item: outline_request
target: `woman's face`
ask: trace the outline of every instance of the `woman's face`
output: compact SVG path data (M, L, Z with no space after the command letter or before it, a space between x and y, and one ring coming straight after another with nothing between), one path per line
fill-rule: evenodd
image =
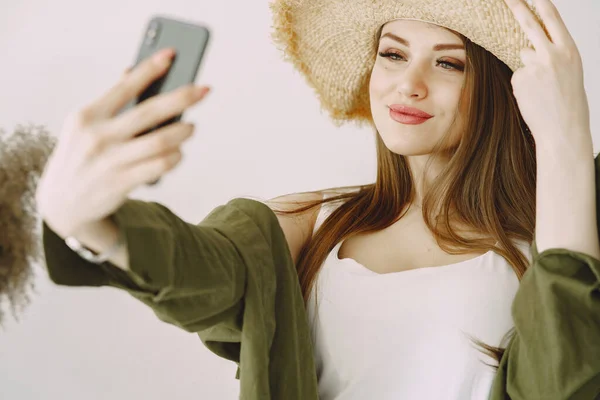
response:
M450 133L451 141L450 147L456 146L461 139L466 101L459 113L459 103L465 78L466 52L461 38L450 30L426 22L407 20L395 20L388 23L383 27L378 48L376 61L372 70L370 82L370 98L372 115L377 129L388 149L394 153L408 156L429 154L435 145L451 127L452 122L456 114L457 120ZM406 106L418 109L432 116L427 120L398 122L396 113L390 113L390 107ZM442 49L433 49L439 45L445 45Z

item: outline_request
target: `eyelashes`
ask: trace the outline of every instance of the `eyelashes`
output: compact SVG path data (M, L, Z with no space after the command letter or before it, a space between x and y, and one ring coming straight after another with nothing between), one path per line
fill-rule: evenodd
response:
M436 60L436 65L444 65L447 66L442 68L449 71L453 70L460 71L464 71L464 66L447 61L440 60ZM400 54L387 51L389 52L380 52L378 53L380 57L387 58L391 61L401 61L392 57L399 57L403 59L405 58Z

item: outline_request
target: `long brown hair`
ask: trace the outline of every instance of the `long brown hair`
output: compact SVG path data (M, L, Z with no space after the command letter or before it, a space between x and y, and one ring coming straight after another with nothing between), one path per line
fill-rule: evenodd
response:
M424 193L422 211L425 222L442 249L451 254L493 251L504 257L512 267L520 281L528 266L528 259L513 243L512 238L532 243L535 228L536 164L535 143L521 115L512 92L511 69L486 50L457 33L465 43L467 59L463 101L469 101L462 139L451 151L448 163ZM401 211L413 202L415 184L405 157L391 152L377 133L377 174L375 184L338 188L355 190L310 203L294 210L273 210L280 214L300 213L329 202L341 202L301 249L296 265L301 289L306 306L318 272L329 253L339 242L354 234L380 231L392 225L404 215ZM473 342L499 363L506 348L491 346L471 337ZM427 166L439 156L448 157L448 134L436 145ZM465 227L484 239L473 239L463 236L455 228L459 226ZM507 344L514 328L503 337ZM382 29L377 32L377 43Z

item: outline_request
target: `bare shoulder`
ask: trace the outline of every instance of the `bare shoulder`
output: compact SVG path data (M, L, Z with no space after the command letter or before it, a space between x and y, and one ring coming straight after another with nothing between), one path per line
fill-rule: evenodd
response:
M317 218L322 207L322 203L316 206L301 212L290 214L280 214L276 213L278 220L287 240L294 263L296 263L302 248L312 237L313 232ZM266 201L265 204L275 211L292 211L327 198L358 191L356 187L325 189L317 191L287 194Z
M300 251L304 245L311 237L314 226L321 207L321 204L305 211L292 214L281 214L275 213L287 240L294 263L297 261ZM275 211L291 211L313 203L323 199L325 191L316 191L312 192L293 193L280 196L268 200L264 203Z

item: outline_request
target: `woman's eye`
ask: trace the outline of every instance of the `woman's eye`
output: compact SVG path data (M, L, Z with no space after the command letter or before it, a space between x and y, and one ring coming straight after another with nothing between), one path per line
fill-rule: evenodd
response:
M442 65L442 69L451 70L464 71L464 67L447 61L436 60L436 65ZM393 61L400 61L405 58L398 53L388 52L379 52L379 56L384 58L388 58Z
M379 55L384 58L389 58L395 61L399 60L392 57L394 57L405 58L400 55L400 54L389 52L380 52Z
M443 69L453 70L462 71L464 70L464 67L458 65L447 61L439 61L438 59L437 64L438 65L445 65L449 68L444 67Z

